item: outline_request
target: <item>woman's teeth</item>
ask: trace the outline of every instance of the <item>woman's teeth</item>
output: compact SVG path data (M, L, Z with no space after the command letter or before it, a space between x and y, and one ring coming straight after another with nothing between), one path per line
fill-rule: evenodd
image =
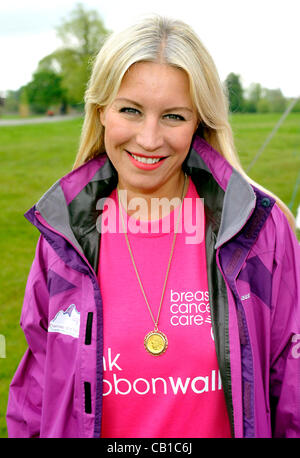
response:
M158 162L162 158L144 158L146 157L137 156L131 153L132 157L136 160L143 163L148 164L154 164Z

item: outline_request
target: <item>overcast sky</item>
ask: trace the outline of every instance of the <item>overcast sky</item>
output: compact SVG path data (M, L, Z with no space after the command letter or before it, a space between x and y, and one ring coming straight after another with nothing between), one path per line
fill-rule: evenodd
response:
M269 89L280 88L286 97L300 97L300 35L299 30L300 8L300 0L159 0L88 0L80 2L90 9L96 9L100 14L106 27L111 30L119 30L144 14L158 13L181 19L190 24L195 30L215 61L222 81L231 72L240 74L244 89L254 81ZM60 23L62 18L66 17L78 2L71 0L7 0L0 0L0 91L15 90L30 81L40 59L55 50L60 45L54 27Z

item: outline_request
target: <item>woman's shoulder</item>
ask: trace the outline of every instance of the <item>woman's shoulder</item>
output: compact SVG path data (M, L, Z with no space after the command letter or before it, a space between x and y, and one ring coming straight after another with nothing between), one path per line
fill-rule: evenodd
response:
M273 245L278 257L281 258L290 254L293 252L297 254L300 259L300 245L297 239L294 227L293 220L289 220L288 215L281 209L280 205L276 202L273 206L269 216L262 230L265 235L264 239L267 246L271 248L270 245Z

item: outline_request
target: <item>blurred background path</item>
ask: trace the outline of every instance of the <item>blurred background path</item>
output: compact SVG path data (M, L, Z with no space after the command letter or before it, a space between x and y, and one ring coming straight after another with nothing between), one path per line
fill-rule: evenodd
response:
M57 115L46 117L45 116L22 119L8 119L0 120L0 127L3 126L13 126L31 124L47 123L51 122L64 121L73 119L83 116L80 114L73 114L71 115Z

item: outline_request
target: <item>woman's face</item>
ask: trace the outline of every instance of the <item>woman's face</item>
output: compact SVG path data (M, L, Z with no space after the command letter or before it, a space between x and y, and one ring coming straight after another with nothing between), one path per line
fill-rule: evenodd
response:
M190 96L188 78L185 72L167 65L149 62L135 63L126 73L117 95L111 104L100 112L100 118L105 130L105 142L106 152L118 173L119 185L121 189L126 189L131 196L140 195L172 198L181 195L183 179L182 164L188 153L193 135L197 127L197 115Z

